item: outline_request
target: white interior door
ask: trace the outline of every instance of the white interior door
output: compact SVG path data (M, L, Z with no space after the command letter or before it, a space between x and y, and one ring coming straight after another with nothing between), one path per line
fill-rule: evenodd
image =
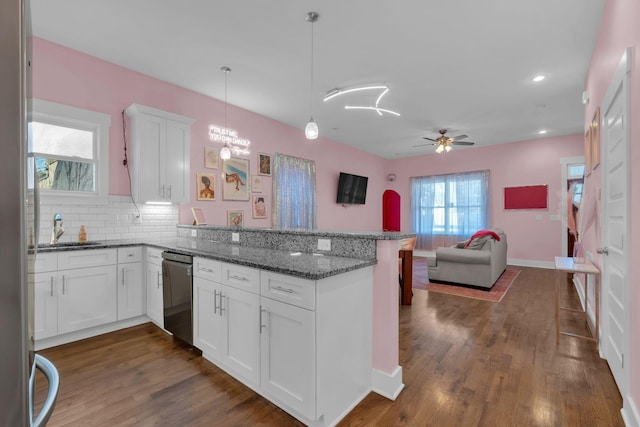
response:
M622 395L625 396L628 390L629 364L625 362L625 355L629 356L630 335L630 323L629 302L630 296L628 274L628 246L629 216L628 212L629 172L628 160L629 132L629 67L629 52L626 52L606 93L601 110L601 130L603 174L603 210L602 245L605 249L602 258L602 268L603 350Z

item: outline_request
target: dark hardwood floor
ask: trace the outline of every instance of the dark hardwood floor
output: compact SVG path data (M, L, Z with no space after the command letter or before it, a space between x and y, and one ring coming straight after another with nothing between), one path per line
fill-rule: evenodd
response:
M400 356L405 388L394 403L372 392L341 422L340 426L587 426L623 426L620 411L622 401L606 362L599 358L593 342L566 337L556 347L554 331L554 271L521 267L522 271L500 304L418 290L414 291L413 306L400 306ZM61 380L60 395L49 426L296 426L300 423L187 348L181 346L153 325L148 324L42 351L59 369ZM577 332L586 328L583 315L567 313L563 315L563 327ZM578 307L578 296L568 281L562 288L563 304ZM38 376L36 400L39 406L44 396L45 380Z

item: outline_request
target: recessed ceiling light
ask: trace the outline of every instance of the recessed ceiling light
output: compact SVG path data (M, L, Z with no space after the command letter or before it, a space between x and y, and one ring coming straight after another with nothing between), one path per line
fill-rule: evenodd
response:
M547 130L543 130L545 129L538 131L538 133L542 135L542 134L546 134L547 132Z
M539 82L543 81L546 77L545 75L538 75L532 78L533 83L534 82Z

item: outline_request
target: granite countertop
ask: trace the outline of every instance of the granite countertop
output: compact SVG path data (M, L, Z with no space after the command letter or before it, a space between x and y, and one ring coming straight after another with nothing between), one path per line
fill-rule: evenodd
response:
M361 259L263 248L250 247L197 239L179 238L170 241L154 242L148 242L137 240L113 240L85 242L84 244L74 243L51 245L39 245L38 252L45 253L74 250L89 250L143 245L176 252L193 256L198 256L275 272L313 280L318 280L376 264L376 260Z

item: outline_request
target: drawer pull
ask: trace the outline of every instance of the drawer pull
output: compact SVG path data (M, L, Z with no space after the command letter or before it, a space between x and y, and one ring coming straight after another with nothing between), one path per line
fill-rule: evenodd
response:
M295 292L293 289L285 288L284 288L280 286L275 286L271 288L273 289L287 293L291 294Z
M152 254L148 256L151 258L159 259L160 257L157 255Z
M214 273L214 271L208 268L204 267L200 267L200 270L206 272L210 273Z
M245 277L234 275L230 275L229 278L232 279L247 282L249 281L249 279Z

